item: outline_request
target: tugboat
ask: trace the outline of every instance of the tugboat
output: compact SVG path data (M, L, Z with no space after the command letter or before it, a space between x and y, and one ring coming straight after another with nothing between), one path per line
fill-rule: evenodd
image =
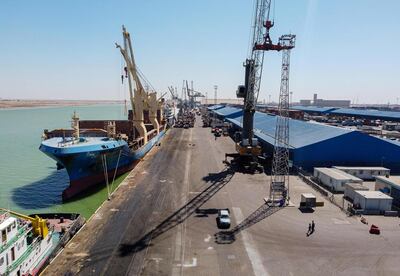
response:
M50 131L44 130L43 139L39 149L57 162L57 169L67 169L71 185L62 193L63 200L67 200L75 196L93 186L114 181L115 177L132 169L139 160L155 145L159 143L160 139L164 136L167 126L164 116L164 97L157 98L157 92L145 90L142 81L146 83L145 79L140 77L136 66L129 34L123 25L123 46L116 44L126 63L122 80L128 80L132 110L129 111L128 120L109 121L105 120L91 120L81 121L75 112L72 118L72 129L66 130L61 129Z
M60 220L55 218L58 216L49 213L46 217L53 218L52 223L50 219L45 219L37 215L29 216L8 210L0 208L0 275L9 275L13 276L28 275L37 275L57 252L70 238L70 229L80 216L76 214L65 214L68 218ZM83 222L79 220L78 225L74 225L73 233L82 226Z

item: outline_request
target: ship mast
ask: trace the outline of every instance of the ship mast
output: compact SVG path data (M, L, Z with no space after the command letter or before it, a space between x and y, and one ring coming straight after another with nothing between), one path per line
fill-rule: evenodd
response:
M119 48L122 55L126 63L127 67L127 73L129 88L130 98L133 111L133 124L136 129L139 133L143 140L144 144L148 143L147 142L147 131L144 122L144 116L143 112L144 108L144 103L147 97L146 93L138 75L137 68L135 62L130 36L129 32L127 32L125 27L122 25L124 45L123 49L119 44L116 43L116 47ZM132 80L136 86L133 89Z
M73 130L73 136L74 140L79 140L80 136L79 127L79 118L75 110L72 117L72 119L71 126Z

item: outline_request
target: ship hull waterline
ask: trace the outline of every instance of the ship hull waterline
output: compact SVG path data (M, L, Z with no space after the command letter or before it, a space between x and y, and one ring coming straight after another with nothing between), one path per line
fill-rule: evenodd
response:
M137 164L162 138L165 134L165 130L163 130L144 145L136 150L131 150L126 143L118 145L114 148L101 151L85 151L77 153L65 155L55 154L55 151L41 146L40 150L60 164L67 170L70 182L69 186L63 191L62 196L63 201L71 200L89 189L99 185L104 185L106 177L104 168L106 163L109 184L118 176L132 170Z

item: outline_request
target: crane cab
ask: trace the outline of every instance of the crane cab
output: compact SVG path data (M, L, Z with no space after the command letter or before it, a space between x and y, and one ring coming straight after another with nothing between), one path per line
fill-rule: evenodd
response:
M236 143L236 149L240 156L250 155L254 157L257 157L261 155L261 148L258 144L258 142L257 138L254 138L250 139L242 139L242 141L238 143Z

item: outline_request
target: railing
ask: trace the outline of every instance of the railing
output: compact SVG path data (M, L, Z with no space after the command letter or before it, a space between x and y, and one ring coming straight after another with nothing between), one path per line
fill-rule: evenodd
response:
M317 184L303 174L299 172L299 176L305 183L309 185L313 188L319 192L323 195L327 197L328 197L328 192L326 191Z
M347 213L347 211L344 207L344 200L343 198L341 203L336 201L334 194L326 190L317 183L312 180L310 175L307 177L304 172L300 168L298 171L298 175L302 181L309 185L314 189L316 190L328 200L333 204L338 207L342 210Z
M28 228L27 225L25 225L19 229L18 230L17 235L15 236L11 239L5 244L0 246L0 253L4 252L4 250L5 250L10 246L18 239L27 232L31 230L26 228Z
M36 245L36 244L40 242L40 238L36 238L28 247L26 251L13 263L9 266L8 266L5 274L7 275L22 263L32 252Z
M67 243L78 231L84 224L85 223L85 219L81 216L79 216L73 223L69 229L64 233L56 246L52 251L46 260L43 264L41 268L38 272L40 275L40 273L58 254L64 247Z

